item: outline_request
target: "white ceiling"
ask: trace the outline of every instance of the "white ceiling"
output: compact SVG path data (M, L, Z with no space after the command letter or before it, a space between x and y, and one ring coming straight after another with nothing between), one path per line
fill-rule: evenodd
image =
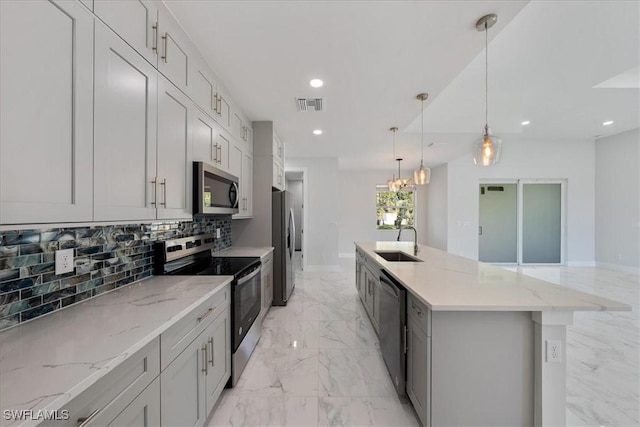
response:
M392 169L392 126L398 126L397 154L405 158L403 169L415 168L420 158L420 102L414 97L422 91L431 94L425 105L425 163L433 167L468 152L484 126L484 33L475 30L475 21L486 13L498 13L498 22L489 32L489 123L494 133L500 135L505 143L541 139L575 139L609 135L640 127L640 1L599 1L240 1L164 0L251 120L272 120L285 142L288 157L338 156L341 168ZM295 97L326 97L326 112L297 113ZM307 84L313 76L323 79L326 85L316 90ZM321 137L311 134L316 127L323 130ZM613 126L601 126L604 120L614 120ZM520 126L523 119L532 121L528 127Z

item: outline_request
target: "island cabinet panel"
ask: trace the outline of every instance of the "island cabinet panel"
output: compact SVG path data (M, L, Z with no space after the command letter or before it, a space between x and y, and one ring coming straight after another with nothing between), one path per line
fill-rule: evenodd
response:
M92 221L93 132L93 41L94 19L88 9L79 3L67 1L0 1L0 128L0 224Z
M431 381L431 371L430 367L431 353L431 338L421 329L416 321L410 317L407 323L407 377L406 388L407 394L412 403L421 422L425 427L430 425L429 407Z
M147 427L160 426L160 379L158 377L119 414L110 422L106 425L110 427L127 426L134 426Z
M432 316L431 381L431 425L465 426L474 425L513 426L532 426L534 419L534 326L530 312L495 312L433 311Z

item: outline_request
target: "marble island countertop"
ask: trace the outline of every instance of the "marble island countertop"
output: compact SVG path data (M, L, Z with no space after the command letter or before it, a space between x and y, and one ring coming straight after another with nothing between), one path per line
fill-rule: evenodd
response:
M485 263L479 262L426 246L419 245L420 250L416 257L424 262L389 262L374 252L377 251L401 251L413 256L413 242L355 242L356 246L377 264L402 283L410 292L435 311L593 311L610 310L629 311L631 307L622 303L564 287Z
M155 276L143 281L135 283L9 329L0 333L0 405L2 410L56 410L81 393L132 354L146 345L178 320L198 306L232 280L232 276L209 276L197 277Z

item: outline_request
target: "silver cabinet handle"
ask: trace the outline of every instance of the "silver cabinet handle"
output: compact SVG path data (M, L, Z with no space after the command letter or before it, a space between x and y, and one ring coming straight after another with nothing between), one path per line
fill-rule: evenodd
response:
M153 206L156 206L156 199L157 193L156 195L157 189L157 182L155 178L151 181L152 187L152 200L150 204Z
M158 35L158 27L157 22L152 26L153 34L153 42L152 49L155 54L157 54L157 45L158 39L157 41Z
M483 232L482 227L482 226L477 227L479 228L479 230L478 234L481 235L482 235Z
M404 343L403 348L404 354L407 354L408 350L408 329L406 325L403 326Z
M213 308L209 308L207 311L197 318L197 322L201 322L203 320L213 312Z
M101 410L97 409L96 409L87 417L78 418L77 421L77 426L79 427L83 427L89 424L96 416L99 412Z
M213 339L211 336L208 341L210 348L211 357L210 362L211 366L213 367L215 363L214 358L214 350L213 343Z
M167 40L168 36L168 32L167 34L166 32L164 36L162 36L163 42L163 51L164 55L160 57L163 59L164 63L167 63L168 53L168 44Z
M221 163L222 153L222 146L220 145L216 148L219 150L218 157L218 163L221 164L222 162Z
M162 187L163 185L163 202L160 203L160 205L163 205L166 209L167 203L167 182L166 177L160 184Z
M207 353L207 345L205 344L201 349L203 355L202 358L203 365L202 372L204 372L206 376L207 375L208 375Z
M221 106L222 96L220 95L218 95L217 104L218 102L217 111L218 115L221 116L221 112L222 104Z
M217 163L217 144L212 144L212 153L211 158L214 163Z
M214 94L214 97L212 101L212 107L213 111L217 113L218 111L218 93Z

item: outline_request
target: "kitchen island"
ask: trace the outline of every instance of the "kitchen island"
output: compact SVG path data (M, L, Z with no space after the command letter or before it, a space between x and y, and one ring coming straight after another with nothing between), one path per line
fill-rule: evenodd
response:
M497 267L454 255L423 245L413 258L413 242L356 242L356 284L375 329L380 318L376 275L383 269L407 290L407 393L424 425L565 425L566 397L566 325L572 325L574 311L631 310L628 305L556 285ZM406 261L388 261L379 253L404 252Z

